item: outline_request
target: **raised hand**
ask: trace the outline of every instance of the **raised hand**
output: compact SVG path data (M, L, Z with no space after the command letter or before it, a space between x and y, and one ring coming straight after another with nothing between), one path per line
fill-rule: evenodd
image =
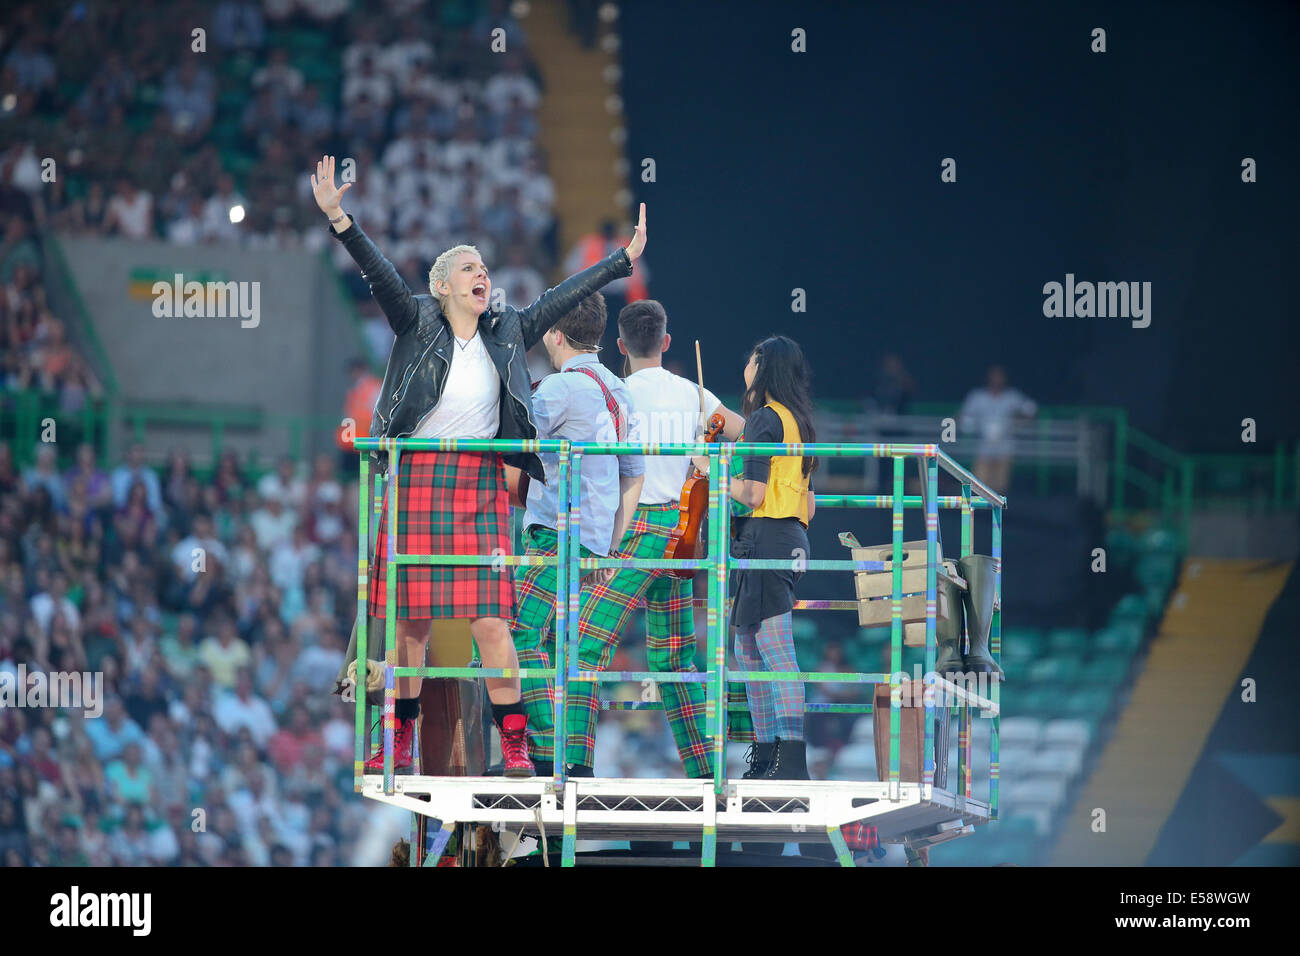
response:
M647 241L646 218L646 210L645 203L640 203L639 221L635 229L634 237L626 248L629 258L634 261L643 253Z
M341 199L344 193L352 187L353 183L344 183L341 188L336 188L334 182L335 160L334 156L326 155L317 164L316 173L310 177L315 200L322 211L332 219L341 213Z

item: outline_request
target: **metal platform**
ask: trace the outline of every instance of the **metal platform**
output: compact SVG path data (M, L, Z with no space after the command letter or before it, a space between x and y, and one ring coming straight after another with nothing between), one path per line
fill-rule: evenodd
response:
M382 775L366 775L361 789L364 796L438 820L445 831L460 823L494 824L530 836L540 836L539 819L547 835L589 840L698 840L712 827L717 842L834 842L829 831L857 821L875 826L881 843L904 843L917 849L970 833L973 827L990 821L989 804L930 786L905 783L898 785L896 799L890 799L890 782L729 780L722 795L715 795L711 780L637 778L569 779L561 796L551 778L397 776L393 794L385 794Z

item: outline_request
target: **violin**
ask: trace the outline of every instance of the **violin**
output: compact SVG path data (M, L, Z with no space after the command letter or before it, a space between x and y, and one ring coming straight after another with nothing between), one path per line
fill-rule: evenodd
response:
M678 524L671 533L664 557L668 559L692 559L696 557L701 530L708 511L709 499L709 478L692 464L692 473L683 485L680 497L680 512ZM723 416L715 413L711 416L704 439L705 443L718 441L725 424ZM668 571L670 575L683 579L693 579L696 570L675 568Z

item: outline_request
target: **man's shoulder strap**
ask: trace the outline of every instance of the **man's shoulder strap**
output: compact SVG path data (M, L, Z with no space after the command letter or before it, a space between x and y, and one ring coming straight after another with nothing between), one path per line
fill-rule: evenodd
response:
M617 436L619 441L625 441L627 434L627 423L622 409L611 391L595 370L585 366L577 366L564 370L568 372L580 372L592 379L601 389L608 409L614 421Z

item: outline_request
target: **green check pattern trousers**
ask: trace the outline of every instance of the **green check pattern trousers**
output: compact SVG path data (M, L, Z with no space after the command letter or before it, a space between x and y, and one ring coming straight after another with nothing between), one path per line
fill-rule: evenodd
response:
M603 585L582 588L579 599L579 644L576 662L579 670L607 670L633 613L644 599L646 610L648 668L658 672L696 672L692 582L650 569L624 569ZM521 667L552 667L555 653L554 619L556 580L554 568L528 567L516 578L517 626L514 636ZM658 684L669 726L687 777L712 776L711 742L706 725L705 691L701 682ZM652 559L662 558L680 513L677 504L639 506L622 541L617 557ZM595 724L599 709L599 684L569 681L568 692L566 762L594 766ZM523 706L528 715L531 754L536 760L554 760L554 689L552 680L522 680ZM526 554L555 555L557 546L555 530L533 526L525 535ZM732 715L733 732L737 727L736 718L749 719L742 709ZM731 739L753 739L742 735L731 734ZM739 688L743 707L743 684Z

